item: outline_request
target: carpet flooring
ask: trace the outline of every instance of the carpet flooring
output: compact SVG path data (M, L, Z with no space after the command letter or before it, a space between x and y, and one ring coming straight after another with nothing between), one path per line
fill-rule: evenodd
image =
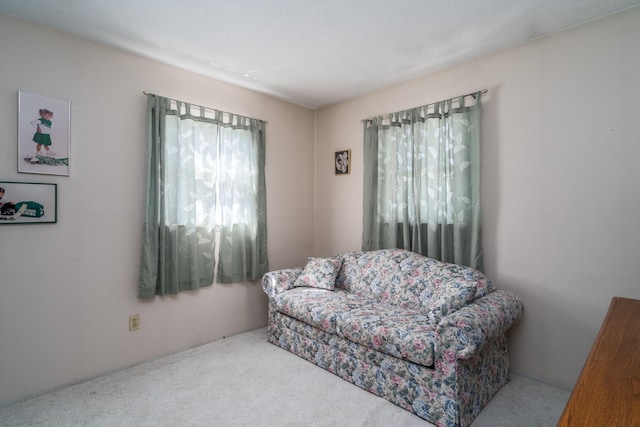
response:
M53 427L64 426L278 426L329 426L361 427L414 426L427 427L431 424L385 400L367 392L310 363L271 344L266 341L266 327L195 348L14 404L0 409L0 427L41 426ZM571 392L514 375L473 422L472 427L502 427L555 426Z

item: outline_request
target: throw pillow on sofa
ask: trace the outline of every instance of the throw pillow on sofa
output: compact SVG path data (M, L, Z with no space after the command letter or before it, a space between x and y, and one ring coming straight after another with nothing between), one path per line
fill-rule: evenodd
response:
M335 280L342 264L342 260L338 258L318 258L310 257L303 271L293 285L293 287L309 287L329 290L333 291L335 286Z

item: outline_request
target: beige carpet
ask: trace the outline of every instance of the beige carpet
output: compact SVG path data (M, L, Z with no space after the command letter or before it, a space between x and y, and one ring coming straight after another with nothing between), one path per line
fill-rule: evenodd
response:
M431 426L426 421L319 368L302 359L266 342L266 329L262 328L186 351L6 407L0 409L0 426L254 426L404 426ZM556 426L570 392L514 375L510 382L501 390L475 420L473 427L499 427Z

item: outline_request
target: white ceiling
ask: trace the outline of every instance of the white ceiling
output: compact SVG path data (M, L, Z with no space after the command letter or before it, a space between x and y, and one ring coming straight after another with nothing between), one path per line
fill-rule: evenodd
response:
M129 52L312 108L319 108L441 69L640 4L639 0L213 0L0 0L0 12L52 27Z

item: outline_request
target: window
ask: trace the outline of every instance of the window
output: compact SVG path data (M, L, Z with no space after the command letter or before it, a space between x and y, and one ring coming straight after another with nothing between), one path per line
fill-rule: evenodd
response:
M480 176L480 127L481 117L480 92L473 95L475 104L465 105L465 96L401 112L373 118L364 122L364 153L365 161L363 250L398 247L411 250L433 258L482 269L482 264L479 184Z
M149 98L148 117L149 127L148 170L143 239L143 258L139 291L140 297L175 293L211 285L215 274L218 284L259 279L268 269L266 246L266 203L264 170L265 122L258 120L180 102L150 94Z

